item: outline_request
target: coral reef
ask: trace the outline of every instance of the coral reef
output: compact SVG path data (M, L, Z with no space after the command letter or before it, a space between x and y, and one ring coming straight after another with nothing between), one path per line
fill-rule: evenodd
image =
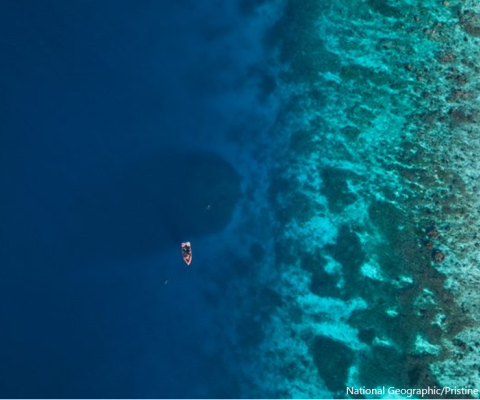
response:
M327 2L288 0L283 15L266 39L266 45L279 50L279 59L284 64L279 85L289 97L275 128L279 137L290 138L283 151L276 154L275 168L271 171L269 201L277 217L275 264L279 278L270 285L282 300L265 323L266 339L257 345L259 360L251 369L263 378L257 380L258 389L264 396L321 397L337 393L342 383L375 386L420 387L443 385L480 388L476 359L479 348L479 297L475 290L480 274L478 270L478 186L480 172L477 159L480 144L475 126L478 121L478 67L480 7L471 1L360 0Z

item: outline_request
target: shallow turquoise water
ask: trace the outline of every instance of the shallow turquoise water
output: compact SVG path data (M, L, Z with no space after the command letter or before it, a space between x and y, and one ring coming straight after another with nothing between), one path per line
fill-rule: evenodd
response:
M346 397L345 386L374 388L389 385L401 388L453 385L478 388L477 299L473 289L478 278L477 226L477 175L478 69L477 65L480 19L476 2L445 1L373 1L285 2L283 14L266 37L266 45L277 51L277 59L283 66L277 76L284 107L273 130L280 143L286 143L271 159L268 199L275 227L272 242L274 253L263 268L276 271L276 280L264 282L274 294L274 307L262 321L263 335L252 347L263 356L253 364L254 393L259 396L292 397ZM272 294L267 293L264 302L271 302Z

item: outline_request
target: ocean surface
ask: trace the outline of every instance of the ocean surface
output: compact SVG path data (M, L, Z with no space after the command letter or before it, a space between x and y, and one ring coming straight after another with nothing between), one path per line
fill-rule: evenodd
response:
M479 95L480 3L472 0L275 0L47 1L25 3L9 0L0 2L0 388L0 398L350 398L345 387L374 389L444 387L480 389L479 204ZM180 243L191 241L194 260L189 268L182 261ZM480 397L453 392L450 397ZM364 392L364 398L382 397Z

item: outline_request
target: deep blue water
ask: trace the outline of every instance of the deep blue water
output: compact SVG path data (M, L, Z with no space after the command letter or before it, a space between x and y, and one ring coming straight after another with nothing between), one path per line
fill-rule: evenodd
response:
M216 263L208 249L196 249L194 268L187 269L180 258L180 241L200 238L225 228L241 192L239 174L222 155L210 152L205 138L223 134L213 103L223 90L225 75L241 80L242 74L212 43L229 28L218 4L169 0L139 2L124 1L34 2L1 1L0 46L2 58L0 69L0 322L0 397L186 397L235 396L235 389L218 353L226 339L208 324L207 315L216 312L199 301L199 286L214 278L229 280L229 271L202 273L201 266ZM246 13L254 4L244 2ZM206 205L217 204L206 214Z

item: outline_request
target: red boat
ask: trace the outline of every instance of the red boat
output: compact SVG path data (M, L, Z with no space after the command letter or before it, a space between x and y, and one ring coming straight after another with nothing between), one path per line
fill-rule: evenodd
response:
M192 251L190 242L186 242L181 244L182 250L182 255L184 260L188 267L190 264L192 260Z

